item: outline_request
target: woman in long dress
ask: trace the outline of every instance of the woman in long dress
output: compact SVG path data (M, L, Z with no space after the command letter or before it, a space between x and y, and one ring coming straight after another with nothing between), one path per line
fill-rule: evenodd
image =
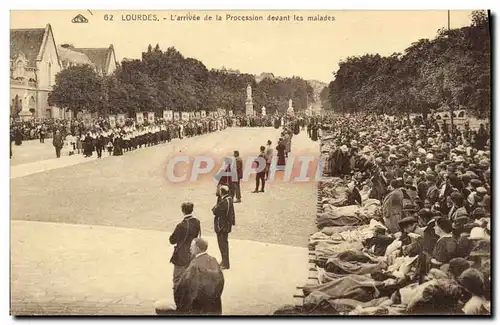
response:
M123 148L122 150L123 142L122 137L123 136L119 135L114 138L113 149L113 156L119 156L123 155Z
M14 137L15 145L18 146L22 145L23 135L20 129L19 128L15 128L14 133Z
M93 139L90 133L88 133L84 141L84 156L87 157L91 157L93 153Z
M317 124L313 124L312 129L312 133L311 137L312 141L317 141L318 139L318 126Z
M278 159L277 166L280 167L285 166L286 164L285 153L286 155L286 147L284 143L283 138L280 138L278 144L276 148Z

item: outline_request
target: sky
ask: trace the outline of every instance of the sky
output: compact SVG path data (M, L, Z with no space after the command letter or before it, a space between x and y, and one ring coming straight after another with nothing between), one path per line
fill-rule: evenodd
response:
M208 69L225 67L255 74L270 72L283 77L299 76L308 80L331 81L340 61L350 56L368 54L390 55L395 52L402 52L413 42L423 38L435 38L438 29L447 27L447 11L273 11L189 11L200 16L201 21L171 21L172 15L184 16L188 11L91 11L76 11L11 11L11 28L41 28L50 22L57 44L69 43L77 47L107 47L113 43L118 61L124 58L139 58L149 44L159 44L162 51L173 45L186 57L193 57L203 62ZM470 25L470 11L452 11L450 15L450 27L455 28ZM226 21L226 14L234 16L258 15L263 17L263 21ZM159 21L126 21L126 16L156 14ZM307 17L317 15L334 17L334 21L307 22ZM70 21L80 12L89 20L87 24L75 24ZM291 21L268 21L267 16L291 16ZM293 21L293 15L302 16L305 21ZM213 21L204 21L205 15L213 16ZM222 17L223 21L215 21L216 13ZM112 14L113 21L108 20Z

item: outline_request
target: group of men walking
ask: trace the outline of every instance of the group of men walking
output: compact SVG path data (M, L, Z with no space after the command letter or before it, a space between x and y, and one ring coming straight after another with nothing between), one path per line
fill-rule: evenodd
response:
M214 217L213 224L221 256L220 264L206 253L207 245L206 241L201 238L201 229L200 222L193 214L194 207L193 203L183 203L181 207L183 218L170 237L170 243L176 245L170 262L174 264L173 279L174 300L176 305L175 312L185 314L222 314L221 296L224 286L224 276L222 271L230 269L229 248L229 236L235 223L235 214L234 203L241 203L241 181L243 177L243 161L238 150L234 150L233 157L226 157L224 167L217 176L219 180L216 191L217 202L212 209ZM272 140L268 140L266 146L261 146L258 157L253 166L257 171L256 176L256 187L252 193L265 192L265 183L268 178L274 151ZM281 139L282 145L286 148L283 152L289 153L291 136L287 130L282 135L286 140Z
M175 245L170 262L174 265L173 280L174 299L176 307L174 312L184 314L222 314L222 308L221 297L224 286L224 278L222 270L230 269L228 236L235 224L235 214L233 202L227 186L223 185L218 188L218 199L216 205L211 209L214 216L214 229L217 235L218 244L222 258L220 263L206 253L209 244L201 236L201 229L200 222L193 214L194 204L190 202L183 203L181 207L183 218L170 237L170 243Z

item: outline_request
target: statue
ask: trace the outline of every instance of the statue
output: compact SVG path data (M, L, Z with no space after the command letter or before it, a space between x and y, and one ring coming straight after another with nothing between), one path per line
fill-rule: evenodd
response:
M289 99L289 106L287 110L288 113L293 114L294 112L293 105L292 107L293 102L292 99Z
M247 98L245 102L246 109L245 109L247 117L248 116L253 116L255 115L253 107L252 93L252 89L250 85L250 83L247 87L246 92L247 90Z

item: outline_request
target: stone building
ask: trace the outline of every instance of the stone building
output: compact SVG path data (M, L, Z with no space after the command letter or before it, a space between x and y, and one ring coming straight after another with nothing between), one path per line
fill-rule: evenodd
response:
M20 117L24 119L30 118L33 116L52 116L55 112L51 111L59 109L51 108L47 103L48 94L51 91L55 81L55 76L61 69L61 63L58 54L53 32L49 23L45 28L27 29L10 29L10 84L11 92L10 96L11 110L11 114L18 112Z
M111 75L118 68L113 44L106 48L76 48L68 44L57 46L50 23L45 28L25 29L10 29L10 61L11 115L18 113L21 119L27 119L35 117L72 118L71 113L61 108L48 106L48 96L54 86L56 74L62 70L77 65L91 65L100 76Z
M86 56L92 64L93 67L98 74L102 76L111 75L116 69L118 65L113 45L112 44L105 48L80 48L68 47L73 51L80 53Z

